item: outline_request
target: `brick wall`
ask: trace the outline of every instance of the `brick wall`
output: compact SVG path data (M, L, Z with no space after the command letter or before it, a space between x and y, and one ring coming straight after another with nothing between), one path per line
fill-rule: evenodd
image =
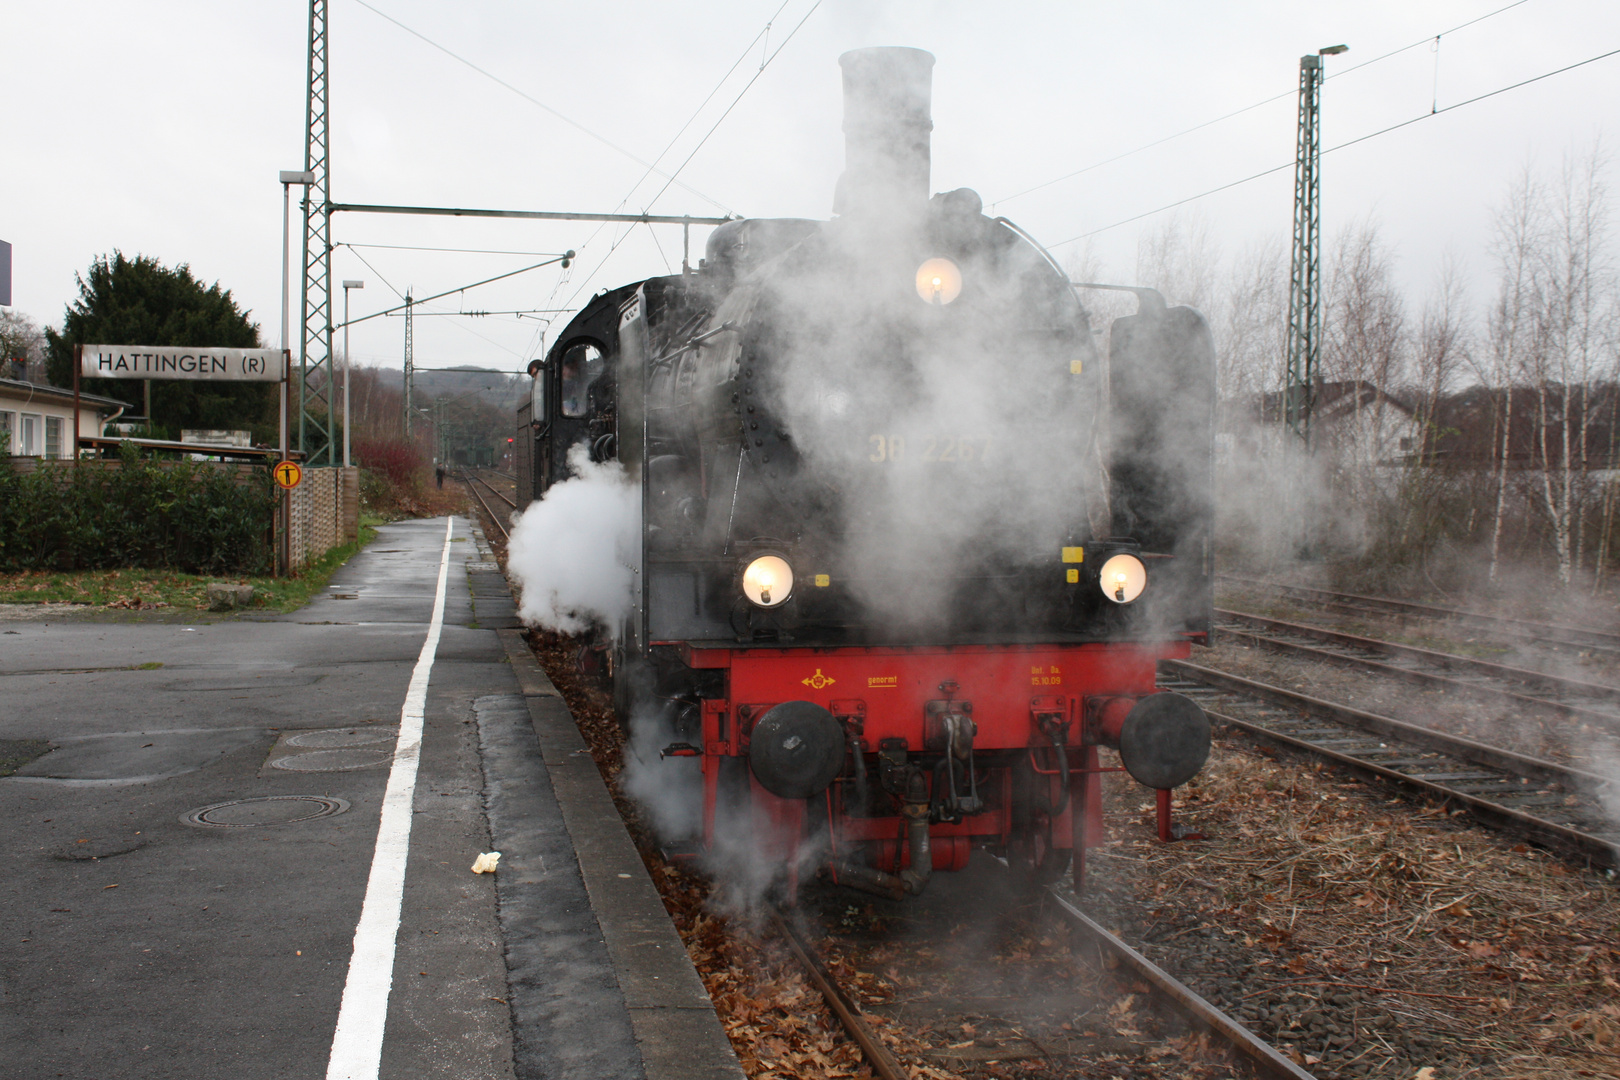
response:
M359 498L359 468L307 468L298 487L292 490L290 500L289 550L290 564L293 572L303 568L332 549L358 538Z

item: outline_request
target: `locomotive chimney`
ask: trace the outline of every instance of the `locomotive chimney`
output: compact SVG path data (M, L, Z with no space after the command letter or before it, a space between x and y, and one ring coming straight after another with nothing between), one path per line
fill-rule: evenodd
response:
M843 74L846 165L835 192L834 213L843 216L873 217L921 212L928 202L930 181L931 71L935 58L924 50L901 47L881 47L848 51L839 58Z

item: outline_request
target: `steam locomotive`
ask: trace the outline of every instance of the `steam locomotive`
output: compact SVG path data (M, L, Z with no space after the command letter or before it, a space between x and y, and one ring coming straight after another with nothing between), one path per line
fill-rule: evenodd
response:
M1201 770L1210 748L1209 721L1194 701L1154 687L1157 660L1185 657L1211 634L1214 350L1202 316L1137 289L1137 311L1112 323L1105 363L1074 284L1046 251L1008 220L987 217L971 189L929 196L932 55L912 48L876 48L842 55L847 159L830 220L737 219L714 229L699 267L598 294L531 367L533 398L519 410L521 488L537 499L570 476L569 452L620 462L640 491L641 523L631 615L611 631L615 702L623 717L651 708L671 726L665 758L699 758L695 843L711 848L740 826L790 891L809 869L893 898L921 892L934 870L961 870L981 846L1033 882L1084 874L1084 850L1102 840L1101 774L1121 769L1160 794L1160 834L1169 838L1169 793Z

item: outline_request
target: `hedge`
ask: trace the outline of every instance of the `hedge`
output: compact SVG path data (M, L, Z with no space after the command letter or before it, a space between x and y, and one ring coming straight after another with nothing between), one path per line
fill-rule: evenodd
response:
M161 463L141 458L132 444L124 443L117 462L39 462L39 467L24 472L0 452L0 572L31 570L67 571L132 567L175 570L199 574L259 575L272 569L270 534L276 497L269 470L187 461Z

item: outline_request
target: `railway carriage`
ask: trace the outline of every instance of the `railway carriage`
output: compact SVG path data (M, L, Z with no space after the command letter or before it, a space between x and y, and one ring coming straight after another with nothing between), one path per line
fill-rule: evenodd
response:
M1160 831L1168 837L1169 791L1195 776L1209 753L1209 723L1195 702L1154 688L1157 661L1185 657L1211 634L1214 356L1207 325L1196 312L1135 289L1138 311L1113 322L1104 358L1075 287L1048 253L1008 220L988 217L970 189L929 196L931 55L912 49L865 49L844 55L846 162L830 220L740 219L714 229L697 270L630 283L595 296L531 368L535 392L521 413L521 473L534 499L570 477L569 453L620 462L639 489L641 524L630 615L606 631L620 715L653 710L671 727L665 757L700 759L695 842L712 847L740 826L791 889L807 868L826 869L841 882L894 897L921 892L933 871L961 869L984 846L1034 882L1084 870L1083 850L1102 839L1100 773L1119 768L1160 793Z

